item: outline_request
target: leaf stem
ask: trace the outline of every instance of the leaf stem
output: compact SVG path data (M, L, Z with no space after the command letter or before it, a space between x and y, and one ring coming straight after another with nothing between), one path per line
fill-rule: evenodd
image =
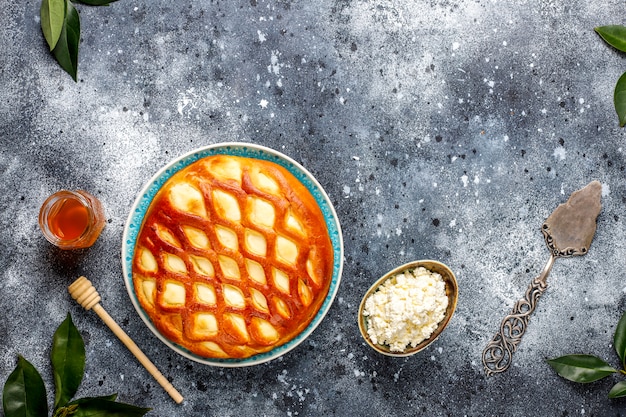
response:
M77 412L78 406L79 405L73 404L68 406L67 406L57 409L53 416L54 417L68 417L72 415Z

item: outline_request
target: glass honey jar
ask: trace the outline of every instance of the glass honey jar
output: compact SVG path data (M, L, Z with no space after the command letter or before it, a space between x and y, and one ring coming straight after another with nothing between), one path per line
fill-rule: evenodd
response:
M95 197L86 191L80 190L75 191L61 190L48 197L41 207L39 215L39 224L44 236L48 241L61 249L80 249L92 246L102 231L106 220L101 202Z

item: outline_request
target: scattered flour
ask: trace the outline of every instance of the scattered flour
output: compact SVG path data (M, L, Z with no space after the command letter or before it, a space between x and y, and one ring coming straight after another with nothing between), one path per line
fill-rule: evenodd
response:
M609 184L602 184L602 189L601 193L602 197L606 197L609 196L610 192L610 188Z
M557 160L562 161L566 158L566 151L564 147L560 146L554 149L553 155Z

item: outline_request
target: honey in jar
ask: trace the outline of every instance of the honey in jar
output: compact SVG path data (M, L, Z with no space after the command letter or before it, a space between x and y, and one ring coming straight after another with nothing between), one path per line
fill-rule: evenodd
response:
M87 192L82 190L73 191L61 190L48 197L41 207L39 215L39 224L46 239L53 244L62 249L77 249L91 247L100 234L105 224L105 217L103 207L99 200Z

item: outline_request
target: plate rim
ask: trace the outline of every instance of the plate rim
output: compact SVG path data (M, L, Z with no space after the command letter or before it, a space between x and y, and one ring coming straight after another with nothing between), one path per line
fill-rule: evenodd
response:
M138 315L155 336L173 351L188 359L207 365L225 367L243 367L261 364L281 357L295 348L310 336L326 316L336 297L342 276L344 251L342 231L336 211L329 197L322 186L310 172L294 159L272 148L252 143L242 142L221 142L196 148L170 160L150 177L137 194L129 211L124 227L122 238L121 256L123 279L130 299ZM181 169L205 157L219 154L254 157L262 155L262 159L277 163L297 178L313 196L321 210L329 232L334 257L333 262L333 272L328 292L320 308L308 326L295 337L286 343L276 347L267 352L260 353L247 358L235 359L206 358L195 354L168 339L157 330L135 296L132 272L132 261L137 236L148 206L164 183ZM251 152L259 154L255 156L244 155ZM301 176L311 184L303 182ZM134 224L137 218L140 225Z

